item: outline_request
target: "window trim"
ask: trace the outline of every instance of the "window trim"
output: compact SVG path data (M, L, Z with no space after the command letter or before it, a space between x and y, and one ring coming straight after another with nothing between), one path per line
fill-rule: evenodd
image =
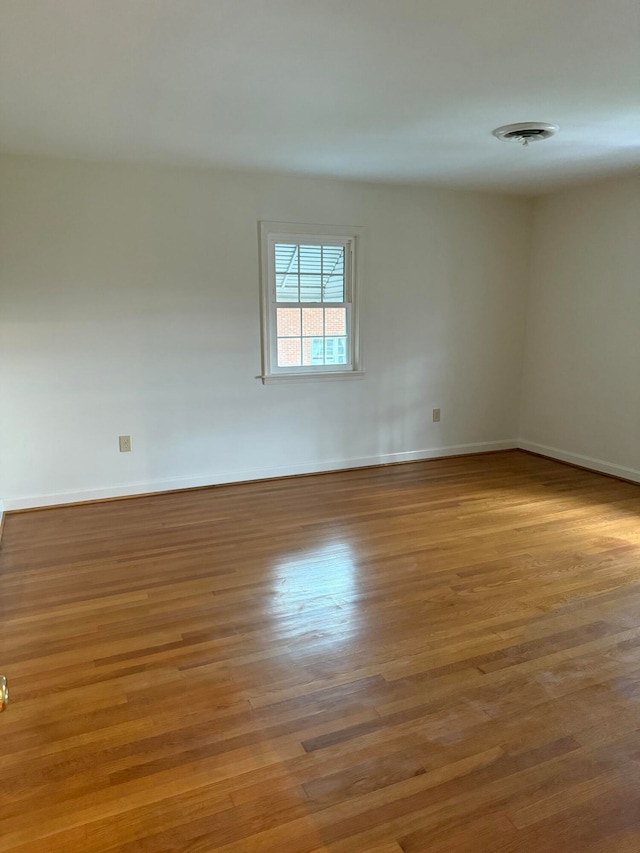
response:
M360 276L362 252L363 228L353 226L318 225L269 221L259 221L260 270L261 340L262 371L259 377L264 384L280 382L328 380L360 378L365 375L362 366L360 342ZM298 368L278 367L276 361L275 313L277 307L297 307L301 303L276 303L275 298L275 262L273 246L277 242L300 242L308 241L312 244L345 245L345 301L341 303L327 303L327 307L343 305L347 308L348 335L348 365L305 365ZM310 308L318 303L308 303Z

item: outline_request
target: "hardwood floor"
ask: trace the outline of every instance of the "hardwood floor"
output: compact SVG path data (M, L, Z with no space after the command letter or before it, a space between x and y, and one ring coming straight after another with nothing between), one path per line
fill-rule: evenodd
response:
M0 552L0 670L9 677L12 703L0 719L0 851L31 853L134 851L329 853L640 852L640 488L519 452L503 453L9 515Z

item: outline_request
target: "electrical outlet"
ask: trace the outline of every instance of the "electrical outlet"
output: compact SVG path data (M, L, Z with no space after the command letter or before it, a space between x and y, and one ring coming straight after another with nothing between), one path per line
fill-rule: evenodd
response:
M441 411L439 408L435 408L434 410L433 408L433 422L435 423L439 423L441 419Z
M119 448L120 452L131 452L132 449L131 444L131 436L127 435L119 436Z

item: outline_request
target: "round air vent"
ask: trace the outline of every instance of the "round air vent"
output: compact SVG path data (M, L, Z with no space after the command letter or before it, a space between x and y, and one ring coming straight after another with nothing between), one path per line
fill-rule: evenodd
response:
M518 142L526 146L531 142L544 140L549 138L555 134L558 130L558 126L545 123L533 122L523 122L502 126L493 131L493 135L501 141L507 141Z

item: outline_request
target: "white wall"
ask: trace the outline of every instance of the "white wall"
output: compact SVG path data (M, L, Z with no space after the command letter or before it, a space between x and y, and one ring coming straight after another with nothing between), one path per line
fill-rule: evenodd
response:
M622 179L605 181L535 200L531 271L532 275L527 318L527 338L522 399L521 446L621 476L640 480L640 174Z
M4 156L0 160L0 451L1 493L7 509L65 501L502 446L513 446L517 435L531 207L527 199L395 186L158 167L125 166ZM363 380L264 386L255 377L260 371L257 231L259 219L365 226L366 242L362 333L366 376ZM117 435L132 434L133 453L118 453ZM442 408L442 423L431 423L431 408Z

